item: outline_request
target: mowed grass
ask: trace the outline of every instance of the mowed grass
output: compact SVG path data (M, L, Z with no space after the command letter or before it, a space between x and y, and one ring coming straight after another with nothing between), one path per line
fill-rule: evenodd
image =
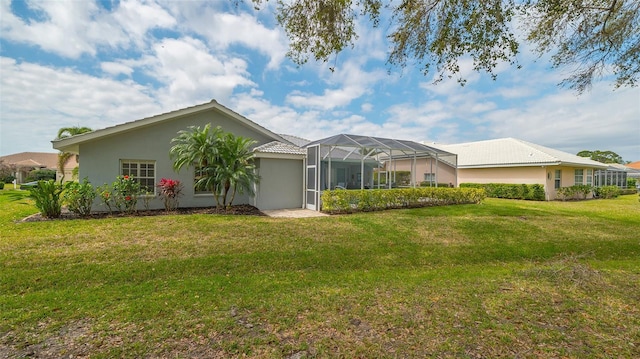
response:
M496 357L629 358L640 357L640 203L637 195L581 202L535 202L489 199L482 204L391 211L304 219L202 215L179 215L15 223L37 210L23 192L0 190L0 357L39 357L86 356L97 358L182 357L186 358L239 357L292 358L334 357L359 358L492 358Z

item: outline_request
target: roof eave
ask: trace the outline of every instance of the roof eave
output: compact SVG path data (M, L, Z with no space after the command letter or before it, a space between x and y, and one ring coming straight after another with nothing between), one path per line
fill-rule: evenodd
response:
M242 124L274 139L286 143L291 143L279 135L263 127L213 100L212 101L202 104L165 113L129 122L62 139L52 141L53 148L62 151L76 153L79 151L79 144L96 139L114 135L153 125L157 123L175 119L186 116L213 109L223 113L237 120Z

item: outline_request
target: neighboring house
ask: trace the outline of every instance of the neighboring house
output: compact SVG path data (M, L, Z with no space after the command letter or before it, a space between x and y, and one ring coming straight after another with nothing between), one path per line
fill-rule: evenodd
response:
M36 170L48 169L56 171L56 179L59 180L62 175L58 170L58 153L29 152L23 152L0 157L0 159L7 164L16 166L16 173L15 175L17 183L24 183L31 171ZM71 180L73 169L78 166L75 155L71 157L64 169L65 180Z
M626 167L638 170L640 170L640 161L634 161L636 162L632 162L625 165Z
M223 106L214 100L210 102L62 139L52 141L54 149L79 154L83 160L79 170L79 178L87 178L95 186L113 183L119 175L131 175L145 187L153 192L161 178L169 178L179 180L184 184L183 196L179 199L180 207L203 207L216 205L212 194L208 192L199 192L194 189L195 168L191 167L176 173L173 168L173 163L169 156L171 141L181 130L185 130L190 126L204 126L211 123L212 127L220 126L224 131L255 140L256 144L254 149L257 172L261 179L256 186L255 197L237 194L233 204L251 204L260 209L299 208L303 206L304 167L305 151L282 137ZM158 200L149 202L151 208L162 208L162 203Z
M578 184L595 185L594 178L595 172L599 170L606 170L608 166L590 159L513 138L498 139L449 145L435 146L458 155L457 180L458 185L462 183L500 183L523 184L540 184L544 185L547 200L552 200L556 198L558 188L572 186Z
M629 163L625 165L628 170L627 175L628 177L637 179L636 180L636 188L640 189L640 161L636 161L636 162Z

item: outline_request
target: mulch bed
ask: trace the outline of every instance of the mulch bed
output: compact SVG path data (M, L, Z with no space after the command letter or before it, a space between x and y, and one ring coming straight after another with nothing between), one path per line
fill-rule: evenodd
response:
M187 214L203 214L226 215L238 215L267 216L257 208L250 205L243 204L241 205L234 205L227 210L223 208L210 207L198 208L180 208L174 211L165 211L164 209L152 210L144 210L138 211L132 214L120 213L122 212L115 213L101 212L93 213L89 216L85 217L81 217L71 212L64 208L60 218L48 218L44 217L39 213L32 215L21 220L21 222L54 221L58 220L81 219L117 218L120 217L133 217L156 216L164 215Z

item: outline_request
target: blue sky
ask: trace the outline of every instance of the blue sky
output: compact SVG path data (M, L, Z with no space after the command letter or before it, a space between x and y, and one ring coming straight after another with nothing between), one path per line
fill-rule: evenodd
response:
M432 75L424 77L416 66L400 69L386 66L388 44L385 40L385 24L374 30L366 23L359 24L360 37L354 48L340 54L330 63L309 63L299 68L286 58L287 38L274 22L271 1L260 12L243 5L236 8L230 1L18 1L0 0L0 155L26 151L54 152L50 142L61 127L84 126L98 129L206 102L213 99L275 132L296 135L314 140L340 133L351 133L439 143L456 143L506 137L513 137L572 153L584 150L612 150L628 161L640 160L640 88L615 89L607 79L595 82L591 91L580 96L556 85L567 75L567 69L552 70L544 58L539 59L525 46L518 58L520 70L505 65L498 67L498 80L472 71L470 61L462 59L461 70L468 83L463 88L453 79L434 85Z

